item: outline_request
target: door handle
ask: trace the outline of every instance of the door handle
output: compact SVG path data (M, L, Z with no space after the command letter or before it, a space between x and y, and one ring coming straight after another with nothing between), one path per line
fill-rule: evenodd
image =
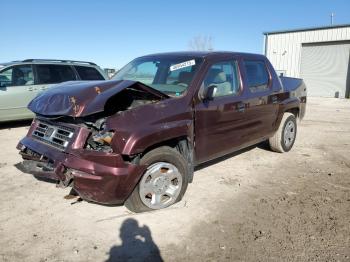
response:
M273 104L279 103L278 102L277 96L273 96L272 95L271 100Z
M33 87L28 87L28 91L33 91L34 90Z
M245 110L245 108L246 104L242 103L238 103L237 106L237 111L240 112L244 112Z

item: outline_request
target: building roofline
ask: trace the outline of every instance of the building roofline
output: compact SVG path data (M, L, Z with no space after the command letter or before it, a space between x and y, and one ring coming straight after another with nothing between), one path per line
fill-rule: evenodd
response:
M350 27L350 24L341 24L337 25L323 26L317 27L313 27L303 28L295 29L283 30L275 31L263 32L264 35L279 34L295 32L312 31L316 30L333 29L339 28Z

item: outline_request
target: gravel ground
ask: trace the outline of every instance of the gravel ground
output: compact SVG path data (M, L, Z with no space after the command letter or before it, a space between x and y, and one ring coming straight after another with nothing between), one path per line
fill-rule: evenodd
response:
M64 199L70 189L57 189L54 184L40 181L29 175L20 172L14 165L22 161L15 148L17 141L27 133L26 123L9 124L0 126L0 261L124 261L129 259L133 261L186 261L350 261L350 100L310 98L305 119L300 123L296 143L292 151L285 154L272 153L264 143L198 168L183 200L174 206L165 210L133 215L124 206L110 207Z

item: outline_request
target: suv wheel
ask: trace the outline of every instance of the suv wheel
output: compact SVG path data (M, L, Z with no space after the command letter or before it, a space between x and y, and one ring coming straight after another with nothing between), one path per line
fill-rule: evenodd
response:
M130 210L134 212L141 212L165 208L181 200L187 188L188 182L188 166L186 160L179 152L172 148L164 146L155 149L145 154L140 160L140 164L149 166L141 178L141 179L125 203L125 206Z
M297 130L297 124L295 115L291 113L284 113L282 120L278 129L274 135L274 136L269 139L269 143L271 148L273 151L281 153L290 151L294 144L296 138Z

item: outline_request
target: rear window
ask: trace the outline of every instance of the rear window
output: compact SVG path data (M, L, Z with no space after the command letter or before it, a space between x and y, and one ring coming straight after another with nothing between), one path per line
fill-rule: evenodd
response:
M76 78L75 74L73 70L70 66L60 65L36 65L37 72L38 78L38 83L41 84L50 84L63 82L68 81L76 80Z
M103 76L96 69L92 67L76 66L75 67L82 81L83 80L105 80Z
M247 75L248 86L251 92L258 92L267 90L268 88L269 79L269 75L264 61L244 61L244 64Z

